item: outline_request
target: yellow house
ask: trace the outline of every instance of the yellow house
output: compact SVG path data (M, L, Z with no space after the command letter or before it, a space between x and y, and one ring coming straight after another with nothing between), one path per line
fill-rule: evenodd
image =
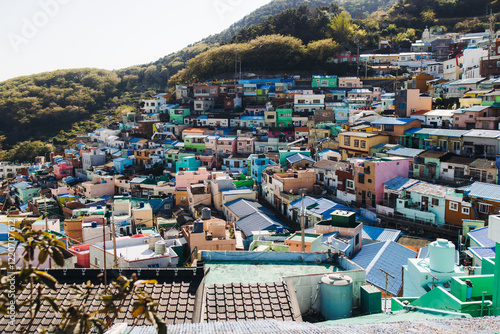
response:
M374 146L381 144L389 144L389 136L376 133L359 132L351 131L339 133L339 147L341 151L342 156L342 160L346 160L347 158L358 157L365 157L370 156L370 149Z
M459 99L460 107L461 108L466 108L474 106L481 106L482 104L482 97L483 95L491 92L493 90L489 89L491 90L472 90L465 93L464 92L464 97Z

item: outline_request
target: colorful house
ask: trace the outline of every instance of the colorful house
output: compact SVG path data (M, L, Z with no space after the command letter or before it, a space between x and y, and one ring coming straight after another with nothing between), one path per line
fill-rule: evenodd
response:
M406 133L404 132L412 128L421 128L421 123L419 120L411 118L400 118L386 117L382 117L370 123L374 128L371 132L377 132L383 134L388 135L390 138L389 142L393 144L397 144L401 142L401 138Z
M237 138L233 137L221 137L217 138L217 153L220 154L235 154L236 150Z
M338 79L336 75L313 75L312 78L311 86L314 88L334 88L338 86Z
M370 133L349 131L339 133L339 147L341 151L342 155L342 160L347 160L348 158L359 157L366 157L370 155L370 149L374 146L380 144L387 144L389 141L389 136L376 133Z
M187 152L205 152L206 148L206 144L207 136L203 135L189 135L184 138L184 147Z

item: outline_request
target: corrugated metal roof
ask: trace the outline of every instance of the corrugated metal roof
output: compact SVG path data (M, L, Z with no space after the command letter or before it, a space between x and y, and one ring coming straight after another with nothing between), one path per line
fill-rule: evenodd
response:
M474 197L482 198L500 202L500 185L484 183L482 182L474 182L473 184L459 188L465 191L469 196Z
M390 241L397 241L402 232L403 231L392 229L388 229L371 226L363 225L362 238L365 239L377 241L381 242Z
M318 204L318 206L310 209L306 209L306 212L313 214L322 215L323 219L327 219L331 218L330 213L336 210L341 210L354 211L350 208L345 206L325 198L317 199L313 198L309 196L304 196L304 208L313 204ZM291 206L297 209L301 210L302 206L302 199L300 199L290 203L290 207Z
M407 157L414 157L424 151L423 149L419 149L409 148L400 147L387 151L386 153L390 155L390 154L395 155Z
M418 119L408 118L402 118L386 117L382 117L370 123L373 125L404 125L417 120Z
M251 201L246 199L236 199L236 200L229 202L224 205L237 216L241 218L251 214L255 212L264 212L270 214L271 212L260 204L261 203Z
M275 218L267 215L260 212L255 212L235 222L236 226L243 232L245 236L249 237L253 235L253 231L271 230L277 227L282 227L287 228L285 225Z
M488 258L495 257L496 254L495 249L497 247L469 247L468 249L477 257L481 260L485 258Z
M417 129L413 128L406 131L405 132L405 133L418 135L432 135L448 137L461 137L465 135L467 133L471 131L469 130L445 129L437 129L425 128Z
M382 289L385 289L386 275L379 269L382 269L395 277L394 279L389 277L388 284L388 292L394 295L397 295L402 285L402 276L401 274L402 266L407 264L408 258L415 258L418 253L393 241L387 241L382 243L376 243L364 246L353 258L352 261L366 269L367 275L367 282Z
M286 158L287 161L291 164L293 164L299 162L303 160L306 160L314 164L315 162L315 160L308 156L304 155L300 153L296 153Z
M469 232L467 236L474 241L481 247L494 247L496 244L493 240L489 239L488 234L488 227L482 227L484 228L479 228Z
M472 137L491 138L499 138L500 136L500 131L496 130L486 130L478 129L474 129L472 130L471 130L465 134L464 133L464 137Z
M420 182L406 189L409 191L414 192L421 194L444 198L446 195L449 188L444 186L437 185L424 182Z
M386 189L388 189L398 191L405 189L406 189L419 182L421 181L414 179L412 179L400 176L397 176L392 179L384 183Z

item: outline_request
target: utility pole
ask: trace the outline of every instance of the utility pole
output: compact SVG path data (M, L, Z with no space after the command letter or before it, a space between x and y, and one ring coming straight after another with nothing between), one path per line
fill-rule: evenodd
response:
M385 295L384 308L384 312L387 312L387 299L388 281L388 276L389 276L394 279L395 277L382 269L378 269L386 275L385 284Z
M304 194L302 194L301 200L302 198L301 209L301 251L304 252L305 252L305 222L304 203Z
M116 230L114 220L114 203L112 204L111 221L112 234L113 242L114 260L114 268L116 268L118 267L117 258L116 239Z
M359 47L359 43L358 41L357 48L357 78L359 78L359 63L360 65L359 58L359 53L360 49Z
M47 204L47 199L43 194L42 196L44 199L44 206L45 224L45 228L47 233L49 233L48 224ZM49 268L51 268L51 259L49 255Z
M106 244L105 235L106 237L105 229L106 225L103 220L103 226L102 230L103 234L103 257L104 277L104 281L105 289L107 289L107 275L106 256Z

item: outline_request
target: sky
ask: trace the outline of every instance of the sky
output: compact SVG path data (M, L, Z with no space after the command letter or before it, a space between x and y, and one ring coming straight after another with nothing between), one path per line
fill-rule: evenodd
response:
M164 0L0 0L0 81L15 77L59 69L89 67L102 68L111 70L151 62L211 35L216 34L259 7L272 0L186 0L182 1Z

